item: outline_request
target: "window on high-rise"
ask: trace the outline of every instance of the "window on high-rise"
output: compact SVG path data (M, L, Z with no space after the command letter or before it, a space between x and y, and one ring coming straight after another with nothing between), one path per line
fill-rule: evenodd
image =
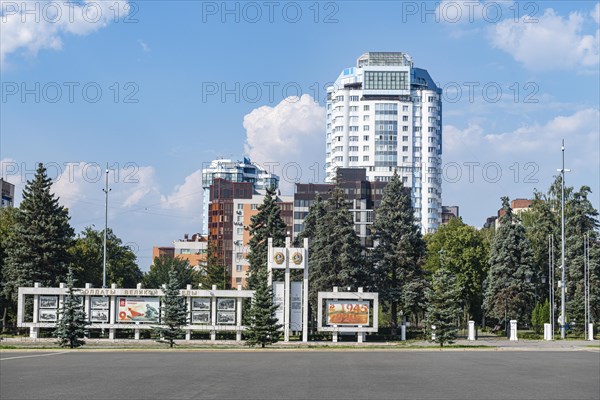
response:
M365 71L364 80L364 90L408 90L408 71Z
M364 135L363 137L363 141L369 141L369 136L368 135Z
M406 112L407 111L409 111L409 106L407 105L403 105L403 109L402 110Z
M350 95L350 101L359 101L359 96L352 95L351 97Z
M358 156L350 156L349 159L350 162L358 162Z
M370 110L370 106L368 105L364 105L363 107L363 111L368 111Z
M363 125L363 131L369 131L369 125Z

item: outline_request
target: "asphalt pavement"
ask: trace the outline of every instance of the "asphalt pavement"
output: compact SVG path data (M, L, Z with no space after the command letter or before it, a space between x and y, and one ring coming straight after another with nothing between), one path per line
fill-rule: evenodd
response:
M600 352L595 349L572 351L491 351L487 350L465 351L374 351L362 349L358 351L153 351L104 351L94 352L76 351L0 352L0 399L322 399L600 399Z

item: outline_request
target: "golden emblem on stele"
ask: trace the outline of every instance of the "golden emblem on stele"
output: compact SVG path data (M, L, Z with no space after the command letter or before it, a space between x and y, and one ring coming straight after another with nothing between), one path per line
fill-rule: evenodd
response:
M276 264L280 265L284 262L285 258L283 252L276 252L273 258Z
M296 265L300 265L302 262L303 258L301 253L299 252L295 252L292 256L292 262Z

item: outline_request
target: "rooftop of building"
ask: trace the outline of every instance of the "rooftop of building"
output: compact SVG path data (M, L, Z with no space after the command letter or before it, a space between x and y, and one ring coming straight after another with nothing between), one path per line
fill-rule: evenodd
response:
M412 67L413 62L411 56L405 53L399 52L366 52L360 56L357 60L357 67L360 68L366 66L407 66Z

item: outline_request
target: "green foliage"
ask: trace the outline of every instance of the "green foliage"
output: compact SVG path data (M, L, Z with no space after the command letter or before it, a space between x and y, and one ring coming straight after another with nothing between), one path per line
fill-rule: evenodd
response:
M154 334L159 338L157 341L162 342L167 342L172 349L177 338L181 337L184 333L182 326L186 325L188 317L187 307L184 298L180 296L179 290L182 288L179 280L177 271L171 269L168 274L168 278L166 284L162 287L163 295L161 298L161 325L152 328Z
M591 191L589 187L583 185L579 191L573 193L565 208L565 231L566 243L565 254L567 298L566 307L568 322L576 322L576 326L583 326L584 316L584 234L590 235L590 302L592 318L597 321L600 316L600 244L598 240L598 229L600 225L598 218L598 212L592 205L588 198Z
M211 289L212 285L216 285L218 289L225 289L229 280L228 279L227 268L222 258L218 253L218 250L212 242L209 242L207 250L207 261L203 271L200 272L199 283L202 284L202 288L207 289Z
M7 256L8 244L15 232L16 216L18 209L10 207L11 208L0 208L0 313L2 316L2 332L6 331L9 318L14 320L16 307L16 303L8 290L4 290L8 282L8 277L5 272L5 261Z
M390 321L393 335L396 334L398 323L398 306L407 314L415 316L424 309L424 291L426 284L422 268L425 254L425 245L411 205L410 191L404 189L401 179L396 173L393 178L385 187L380 207L377 209L375 221L372 228L374 240L377 244L372 254L374 283L382 301L390 310Z
M74 232L69 223L69 218L67 209L59 205L58 198L51 192L52 180L47 176L45 167L40 163L33 179L27 183L23 191L23 200L15 215L13 235L9 236L6 245L6 257L4 261L3 272L5 282L4 295L16 302L18 287L23 286L32 287L35 282L39 282L44 286L55 286L66 277L70 258L68 253L68 249L72 243Z
M300 247L304 238L309 238L309 246L311 240L316 236L317 232L318 221L322 219L326 215L326 211L325 204L320 195L317 193L314 201L311 205L308 213L304 221L304 229L298 236L297 240Z
M460 308L461 292L457 280L453 274L445 268L439 268L433 275L430 289L426 291L427 309L425 318L426 328L426 333L430 341L438 342L442 348L445 343L452 344L456 337L458 328L457 323L460 317L461 307ZM435 339L431 339L433 331L435 334ZM435 325L435 331L431 328Z
M176 257L162 257L156 257L153 264L143 278L143 286L147 288L159 288L168 283L170 279L171 272L174 271L176 275L178 283L183 287L190 283L195 288L201 280L201 274L189 265L189 261Z
M429 271L434 272L443 266L456 277L458 287L461 293L460 302L463 308L463 322L467 321L472 318L479 318L481 314L483 283L487 274L488 266L489 250L483 233L464 223L458 217L450 220L448 224L443 225L434 233L426 236L428 258L425 267Z
M485 291L484 306L487 314L497 319L506 321L514 318L520 322L526 322L531 313L534 296L534 288L532 283L528 282L527 276L532 277L533 254L523 226L517 223L517 218L513 213L507 197L502 198L504 214L500 219L501 225L495 236L490 255L490 266L485 284Z
M354 224L345 199L343 190L338 186L332 192L331 196L325 203L326 214L317 220L316 233L311 242L309 256L309 277L310 281L309 298L313 312L317 310L317 291L331 291L334 286L349 287L365 286L368 281L368 270L362 253L363 249L354 229Z
M87 334L86 326L89 325L83 308L83 304L79 302L74 289L74 275L72 269L69 269L67 276L67 293L64 297L62 307L59 311L58 322L54 334L58 339L57 344L61 347L75 348L86 344L84 339Z
M541 277L545 276L549 278L548 266L549 258L549 237L554 234L555 240L560 234L560 214L555 213L551 208L551 204L546 196L536 190L534 194L533 202L530 208L520 214L521 222L526 231L533 253L532 275L532 280L539 288L539 295L543 298L547 296L547 292L541 282Z
M550 308L549 303L547 298L544 304L538 303L535 307L532 312L531 320L531 324L534 329L535 333L537 334L541 332L545 323L549 323L550 315Z
M246 340L246 345L253 346L259 345L263 348L269 344L273 344L279 341L281 333L279 329L284 325L278 324L275 315L278 306L273 303L273 294L272 289L267 284L266 279L258 281L254 296L247 314L248 318L248 328L245 332Z
M95 230L91 227L86 227L78 236L69 251L72 257L75 277L79 282L90 283L95 287L101 287L103 279L103 255L104 231ZM143 275L136 262L136 257L130 247L123 244L122 240L109 228L107 232L107 250L106 283L108 288L113 282L119 287L129 288L134 287L142 281Z
M273 238L273 247L283 247L285 244L286 230L286 226L280 214L280 208L276 203L276 193L274 188L268 188L262 204L258 208L258 213L251 218L250 231L251 238L249 242L250 252L248 256L249 265L247 281L247 287L252 290L256 289L260 282L267 280L267 268L268 238Z

